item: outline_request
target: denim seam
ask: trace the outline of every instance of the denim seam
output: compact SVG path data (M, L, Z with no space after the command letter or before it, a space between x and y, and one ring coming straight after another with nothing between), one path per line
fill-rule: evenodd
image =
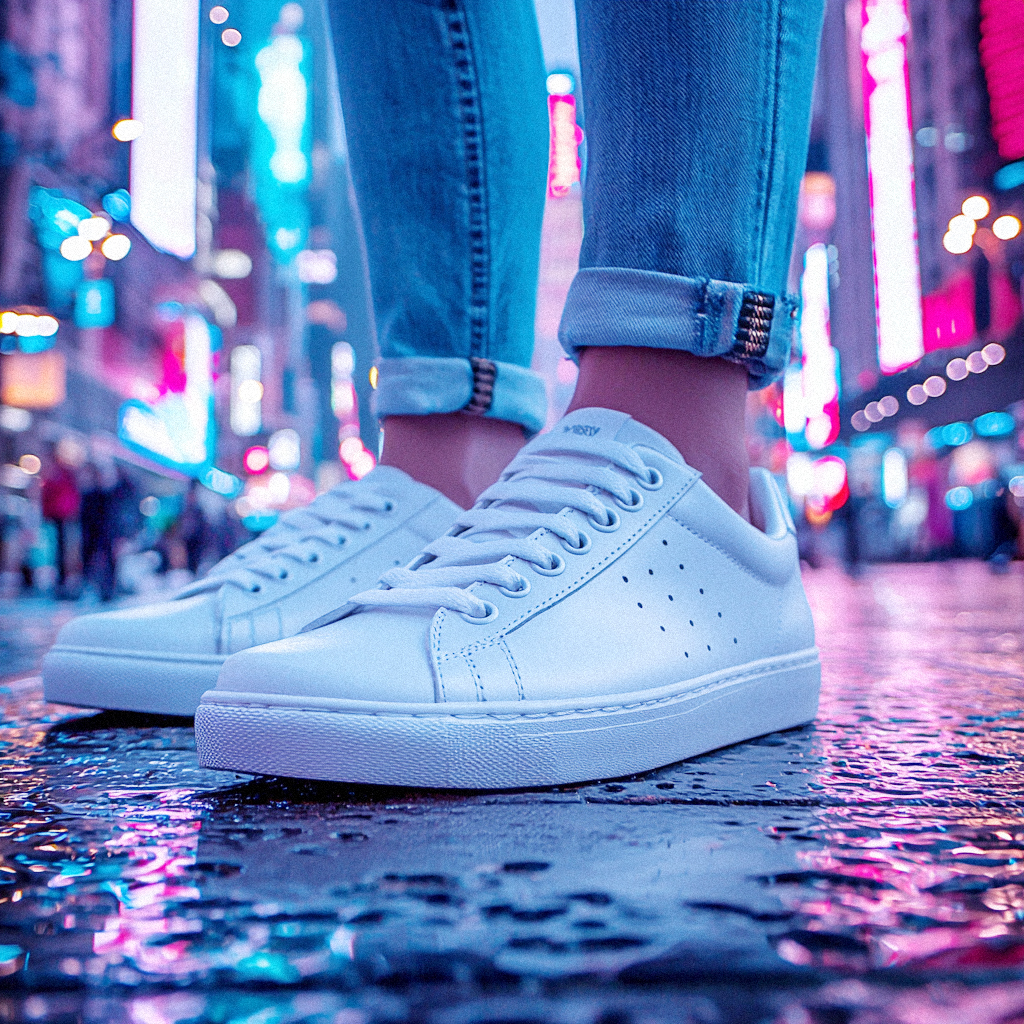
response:
M486 182L486 171L484 155L483 115L478 77L468 26L468 17L459 0L445 0L445 22L459 91L458 106L462 126L468 201L468 223L470 258L470 288L469 305L470 355L481 356L488 354L490 280Z
M769 231L772 205L771 200L771 192L774 183L777 141L779 133L780 86L783 20L782 4L778 3L776 7L774 50L772 62L772 76L769 86L769 95L771 107L769 144L765 153L763 187L760 199L762 204L760 230L758 240L757 266L756 278L758 282L762 281L765 273L766 243Z

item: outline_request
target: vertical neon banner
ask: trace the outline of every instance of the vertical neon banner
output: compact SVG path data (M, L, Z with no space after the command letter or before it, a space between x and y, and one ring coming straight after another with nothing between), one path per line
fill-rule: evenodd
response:
M874 270L879 362L882 373L894 373L918 361L924 355L921 289L917 239L908 70L906 45L909 33L907 0L863 0L861 41Z
M838 359L830 339L829 275L827 250L825 244L817 243L805 252L804 269L801 279L801 312L800 331L802 360L803 414L806 418L805 436L811 448L820 450L837 439L840 427L838 400L839 396Z
M141 134L131 144L130 176L131 222L156 248L182 258L193 256L196 243L197 139L197 115L199 0L135 0L133 10L132 117L143 125Z

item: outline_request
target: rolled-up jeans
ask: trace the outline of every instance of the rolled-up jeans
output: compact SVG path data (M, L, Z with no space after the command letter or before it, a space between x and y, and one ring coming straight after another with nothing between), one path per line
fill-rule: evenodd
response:
M805 169L814 69L825 0L576 0L587 152L583 246L558 333L569 356L597 345L667 348L736 361L745 365L753 388L780 376L788 359L798 305L785 293L800 180ZM375 413L380 417L466 411L540 428L545 419L545 388L531 366L537 273L549 147L544 68L532 0L328 0L355 187L366 241L379 349Z

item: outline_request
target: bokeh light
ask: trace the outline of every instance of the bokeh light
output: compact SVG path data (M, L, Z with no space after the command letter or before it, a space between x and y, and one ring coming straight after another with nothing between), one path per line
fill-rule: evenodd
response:
M250 473L255 474L259 474L265 471L269 466L270 462L269 451L265 446L253 446L246 451L243 460L246 470Z
M992 229L993 234L1002 241L1010 240L1017 237L1021 231L1021 222L1017 217L1010 215L1002 215L993 222Z
M141 121L130 118L126 118L118 121L112 126L111 133L116 140L124 142L130 142L141 136L144 127Z
M101 251L104 256L111 261L118 261L124 258L130 250L131 246L131 242L127 235L120 234L113 234L106 238L101 245Z
M962 212L965 217L969 218L973 221L979 221L987 217L990 211L990 205L988 201L984 196L978 195L972 195L965 200L962 205Z

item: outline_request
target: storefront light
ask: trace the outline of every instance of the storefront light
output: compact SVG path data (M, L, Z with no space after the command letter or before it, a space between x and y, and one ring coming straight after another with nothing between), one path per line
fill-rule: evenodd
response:
M966 486L957 486L946 492L945 499L946 506L955 511L964 511L970 508L974 501L974 497L970 488Z
M883 500L887 506L894 509L900 507L906 500L909 490L909 483L907 459L902 450L898 448L890 448L885 452L882 462L882 486Z
M978 417L974 420L973 425L975 431L979 437L999 437L1011 434L1016 426L1013 416L1003 411L993 411Z

